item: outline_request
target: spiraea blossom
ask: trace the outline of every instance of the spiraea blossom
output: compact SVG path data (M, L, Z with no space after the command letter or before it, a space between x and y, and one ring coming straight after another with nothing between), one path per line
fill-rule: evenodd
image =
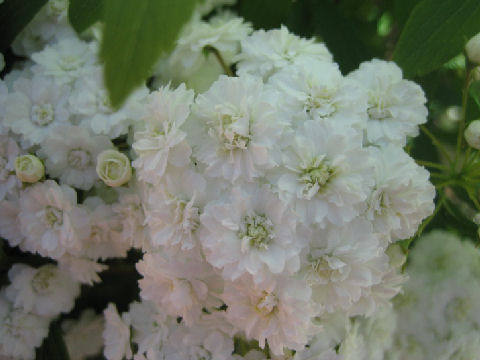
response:
M97 156L103 151L114 147L108 137L101 135L93 136L86 130L82 128L71 126L67 127L61 126L53 130L44 141L39 152L40 156L45 159L46 172L52 177L58 178L60 183L69 185L84 190L89 190L98 179L96 167Z
M353 126L361 131L366 125L367 95L355 81L343 77L336 63L328 62L309 61L304 64L286 67L271 77L268 82L285 94L282 105L282 111L290 113L291 121L298 126L303 123L305 119L320 120L340 123L344 126Z
M0 356L10 357L13 359L20 359L31 360L35 359L35 348L40 346L43 341L43 339L47 337L50 320L48 317L44 317L30 313L25 312L21 309L15 308L13 304L6 298L4 291L0 291L0 320L2 325L0 328Z
M187 165L190 160L191 148L186 140L186 133L180 129L189 114L189 108L193 100L194 93L182 85L173 91L168 86L160 89L149 95L147 102L146 127L146 131L139 131L135 133L135 140L132 147L139 157L132 164L137 170L139 179L153 184L157 184L164 173L168 163L179 167Z
M324 44L315 42L314 39L307 39L301 38L289 32L287 28L283 26L279 29L275 29L267 31L263 30L256 31L246 38L241 41L241 50L240 54L236 56L238 71L240 75L247 74L254 75L266 79L277 71L291 64L299 64L310 60L324 62L332 62L332 56Z
M6 296L11 300L15 307L23 309L24 312L36 314L42 316L53 317L63 312L68 312L73 308L75 299L80 294L80 284L72 279L66 274L62 272L56 266L49 264L36 269L23 264L14 264L8 274L11 284L5 288Z
M423 168L417 165L414 160L398 147L391 144L381 148L372 147L368 149L375 160L374 169L375 184L366 202L365 216L374 224L375 231L385 234L392 241L409 238L414 235L421 221L433 212L434 206L433 199L435 195L435 190L432 184L428 181L429 173Z
M221 278L218 278L209 264L192 258L184 257L169 258L159 253L154 254L146 254L143 260L137 263L137 270L145 277L138 282L141 290L140 294L142 298L157 304L161 310L172 316L181 316L185 322L189 325L193 324L199 317L202 313L202 309L215 305L220 307L221 303L213 298L218 295L221 290L222 285Z
M347 76L357 81L360 85L364 87L368 95L368 118L366 135L368 143L379 144L394 143L400 146L405 146L407 136L418 136L418 125L425 123L427 118L426 98L420 86L413 82L403 79L402 71L395 63L374 59L369 62L362 63L359 68Z
M371 167L367 152L362 147L362 134L351 128L345 128L336 123L307 120L296 133L288 147L282 152L282 167L272 175L275 191L279 193L280 198L293 206L301 222L308 224L318 224L323 227L330 223L340 226L350 221L359 214L359 207L366 198L374 181L369 175Z
M199 236L207 261L217 268L222 269L222 275L227 279L234 280L247 273L251 275L255 282L265 281L272 274L279 274L283 273L292 274L297 271L300 265L299 253L306 244L297 234L295 215L268 188L238 187L233 189L231 197L222 201L209 203L201 216L201 227L199 231Z
M69 250L81 247L81 240L89 234L90 226L88 215L85 209L77 205L77 196L75 190L66 185L59 185L51 179L42 183L38 183L24 190L20 196L20 210L18 216L20 223L21 232L25 236L25 240L22 244L26 250L50 257L57 258Z
M274 167L278 162L278 141L286 124L280 120L274 102L269 100L269 93L264 92L261 80L250 77L244 77L236 78L221 76L210 88L206 93L197 96L190 123L193 129L190 133L194 149L193 156L206 166L205 174L214 177L220 177L234 183L237 179L244 179L249 181L260 176L264 175L265 170Z
M68 124L70 113L67 104L69 93L69 87L58 85L48 78L36 75L32 79L24 78L18 79L14 84L14 92L9 93L5 102L5 113L3 122L5 126L14 132L23 136L23 138L32 144L40 144L46 139L52 129L60 124Z
M233 283L227 283L224 291L223 298L228 307L226 315L229 321L245 333L247 337L257 340L263 349L267 340L271 351L276 355L282 355L285 346L291 349L300 350L305 345L309 337L316 329L311 321L314 314L310 301L311 292L309 288L293 280L279 279L276 283L253 285L247 275Z
M0 292L0 359L33 359L36 349L47 335L49 323L78 305L70 317L80 313L84 304L75 300L82 287L117 277L123 289L123 275L138 282L137 294L131 287L116 304L110 303L103 312L104 322L91 311L65 325L67 347L79 360L99 352L98 334L102 332L103 354L109 360L308 360L377 359L386 347L401 348L411 336L400 320L402 334L393 342L384 341L392 328L371 320L359 321L388 306L406 278L401 273L404 257L395 241L414 236L420 223L432 213L435 193L426 173L402 148L408 136L415 136L426 118L425 97L418 85L404 79L396 64L375 59L344 77L324 43L294 35L285 28L253 31L251 25L227 11L203 16L219 4L232 4L232 0L200 0L193 18L181 32L172 52L164 56L147 84L141 84L119 109L111 107L97 51L103 30L98 24L78 37L67 21L68 0L50 0L12 47L27 60L0 80L0 235L8 241L6 254L24 251L35 253L35 267L15 263L8 272L8 282ZM480 291L473 285L468 290L450 279L448 291L440 291L433 278L429 285L436 304L404 295L422 309L437 308L448 320L430 316L422 326L416 318L411 320L418 330L413 333L420 345L434 336L427 323L452 347L442 353L469 354L478 348L473 330L480 321L473 300ZM445 258L437 249L429 252L434 262L467 272L477 260L460 255L462 264ZM34 154L45 164L45 172L31 178L27 161L23 167L19 160L32 160ZM473 283L476 270L464 278ZM429 266L414 258L415 267ZM39 30L37 39L29 36Z

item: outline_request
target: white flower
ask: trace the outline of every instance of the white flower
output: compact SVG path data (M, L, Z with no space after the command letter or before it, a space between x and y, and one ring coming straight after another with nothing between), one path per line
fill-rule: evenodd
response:
M10 137L6 135L0 135L0 201L4 199L8 195L15 191L16 188L19 188L19 183L18 179L14 176L15 166L15 161L20 152L20 150L16 142Z
M165 175L162 183L157 186L147 188L144 204L146 216L146 223L150 231L150 239L153 247L163 246L179 248L182 250L192 250L197 244L196 233L200 220L200 208L205 198L206 182L203 176L189 169L182 169L170 168Z
M177 45L172 53L169 57L169 68L177 80L188 80L189 77L203 68L209 59L217 61L212 53L205 56L205 47L209 46L213 47L219 51L227 66L231 65L233 56L239 52L240 48L240 41L248 36L251 31L251 25L244 22L242 18L233 16L231 13L222 13L222 14L214 16L207 22L203 21L196 17L184 27L177 41ZM220 72L216 75L218 76L223 70L218 65Z
M330 226L325 230L314 231L308 252L306 252L300 274L312 289L312 297L320 311L332 312L338 309L348 310L351 305L360 299L363 288L368 288L381 282L383 273L387 271L388 265L388 258L382 251L380 247L379 236L373 233L371 224L365 220L357 219L340 228Z
M283 166L270 176L281 199L293 205L300 221L309 224L316 223L323 227L330 223L340 226L350 221L359 214L359 207L367 197L373 182L368 154L362 147L362 137L360 133L353 129L336 123L308 120L297 131L289 147L284 150L282 156Z
M185 85L183 84L174 90L170 90L168 86L160 89L152 93L147 99L146 130L135 133L135 142L131 145L139 157L132 164L137 170L137 175L139 179L153 184L157 184L165 172L168 163L178 167L186 166L190 160L191 149L186 140L186 133L179 129L188 117L190 110L190 106L193 101L193 91L186 90Z
M302 284L292 280L282 279L276 285L274 281L267 285L263 284L256 285L244 277L233 283L227 282L222 298L228 306L226 314L227 318L231 324L245 332L247 339L254 339L258 341L261 348L264 348L267 340L271 352L275 355L282 355L285 347L296 350L300 350L307 344L309 337L317 329L311 322L314 313L310 304L310 289Z
M104 328L104 318L100 315L96 315L93 309L88 309L83 311L78 319L67 319L62 322L62 328L64 332L64 340L71 360L83 360L86 358L99 354L103 347L102 333Z
M480 64L480 33L476 34L476 35L469 39L465 46L465 50L470 61L477 64Z
M11 200L4 200L0 201L0 237L6 239L11 247L20 246L24 239L24 236L20 230L21 226L18 218L18 214L20 210L18 198Z
M314 60L328 62L332 62L332 56L326 47L323 43L317 43L312 39L307 39L301 38L289 32L287 28L283 26L279 29L275 29L267 31L263 30L258 30L252 33L253 34L241 41L241 52L235 57L235 61L238 61L237 68L238 75L248 74L258 76L266 79L279 70L290 64L300 64L306 61Z
M92 71L97 60L96 55L88 44L82 41L75 36L63 38L51 45L45 47L42 51L35 53L31 56L32 60L37 64L33 69L35 73L47 76L52 76L58 84L70 84L81 77L87 75Z
M12 44L12 48L15 53L19 55L30 55L35 52L40 51L47 43L51 43L57 40L67 36L71 37L76 36L73 29L68 22L67 13L69 2L68 0L49 0L40 10L23 30L17 36Z
M67 105L67 100L69 95L69 91L68 87L56 85L51 79L35 75L32 79L20 78L14 84L15 92L9 94L5 102L5 113L4 124L14 132L22 135L24 139L33 144L41 144L49 134L53 128L62 123L67 123L70 115Z
M85 210L77 205L75 190L65 185L60 186L52 180L48 180L42 183L37 183L22 192L20 198L20 207L19 218L21 231L25 237L24 245L28 251L37 252L42 255L57 258L66 252L79 246L81 240L90 233L89 219Z
M69 274L70 277L76 281L80 282L82 284L92 285L97 282L100 282L101 280L98 274L99 273L109 268L106 264L101 264L89 259L77 256L73 256L69 254L63 254L58 260L58 267L63 271Z
M293 212L270 191L266 187L258 188L253 186L242 188L238 187L233 189L231 197L221 201L208 203L201 217L201 227L198 235L203 247L207 261L217 268L222 269L222 274L226 279L235 280L243 274L248 273L252 275L255 282L260 282L270 278L272 274L293 273L299 269L299 253L306 242L296 235L296 218Z
M124 242L126 242L130 246L138 248L143 248L146 241L146 229L144 225L145 219L145 215L142 206L141 200L138 194L134 190L136 189L129 189L120 193L118 201L112 205L112 209L119 218L119 220L122 225L121 236Z
M114 303L109 303L107 308L104 310L105 322L105 327L103 333L103 337L105 345L103 355L109 360L122 360L123 358L132 359L132 352L130 344L130 328L131 322L129 313L123 313L121 318Z
M408 238L414 235L418 227L424 219L432 213L434 209L435 188L429 181L429 172L417 165L414 160L399 147L391 144L381 148L370 147L369 149L374 166L375 184L367 200L365 214L366 218L373 223L375 231L386 235L390 241L394 241Z
M113 145L108 137L101 135L93 136L86 130L82 128L70 126L57 126L49 135L46 140L42 143L39 155L45 159L45 164L47 172L52 177L59 178L61 184L67 184L83 190L89 190L98 179L96 168L97 158L101 152L107 149L111 149Z
M80 293L80 284L59 270L56 266L49 264L36 269L24 264L15 264L9 269L8 276L11 284L6 287L6 295L13 303L15 307L21 308L27 313L33 313L42 316L49 317L53 317L61 313L68 312L73 308L75 299Z
M14 307L6 298L3 290L0 294L0 325L0 356L10 356L14 359L32 360L35 359L35 348L40 346L48 334L50 319L46 317L42 317L31 313L26 313L22 310Z
M278 163L275 155L278 151L278 141L286 124L280 120L275 105L276 99L269 98L264 89L261 81L250 77L242 77L238 78L221 76L211 87L207 92L197 97L192 119L189 123L191 127L189 135L194 146L194 156L202 163L206 165L205 174L214 177L223 177L232 183L241 178L250 181L254 178L262 176L265 170L273 167Z
M234 350L234 343L231 331L232 326L227 323L219 313L203 315L201 319L191 327L187 327L182 324L176 328L172 335L168 339L174 350L171 359L194 360L200 359L211 360L234 360L232 354Z
M93 260L103 259L118 257L126 257L126 253L130 246L127 242L122 239L121 235L122 225L119 218L113 211L111 205L107 205L99 197L90 197L85 199L83 204L89 209L91 231L89 236L82 241L82 246L74 255L82 255Z
M367 125L366 140L371 143L382 145L391 142L401 146L405 145L407 136L418 136L418 125L425 123L427 119L427 110L425 106L426 98L420 86L413 82L402 79L402 71L395 63L374 59L370 61L362 63L359 68L347 76L357 81L367 92L369 98L367 111L369 118Z
M333 122L340 122L345 125L352 125L356 128L362 130L366 125L367 98L365 92L356 82L342 76L337 64L328 62L310 61L301 65L286 67L270 78L268 83L281 90L285 97L282 102L282 111L290 113L294 120L300 122L306 119L323 119Z
M33 155L26 155L18 156L15 160L15 165L16 175L19 180L23 182L34 183L40 180L44 175L44 166L40 159Z
M475 149L480 149L480 120L475 120L470 123L469 124L464 133L465 140L467 141L468 145Z
M150 357L157 349L161 351L166 341L173 323L177 324L176 318L170 318L164 313L159 311L156 305L148 301L144 301L140 302L132 302L129 307L129 316L131 319L132 335L132 339L138 346L137 355L140 354L147 353L147 358L155 359L155 356Z
M126 183L130 180L132 174L132 170L130 165L130 161L127 156L116 150L103 150L97 157L97 161L96 170L97 174L103 182L109 186L115 187L120 186Z
M167 257L159 253L151 254L146 253L142 261L138 262L136 266L139 273L145 277L138 282L141 290L140 294L143 299L151 301L158 305L165 312L173 316L181 316L187 325L191 325L198 319L202 312L202 308L215 304L211 293L219 292L218 286L218 280L212 268L205 262L199 261L195 259L179 256L172 258Z
M196 5L195 12L197 12L203 16L203 15L207 15L213 10L216 8L219 8L224 5L233 5L235 2L235 0L200 0Z
M128 127L134 123L134 119L142 118L143 114L144 101L148 93L147 87L142 87L131 94L119 110L115 110L111 107L109 97L103 81L104 78L102 68L98 66L93 69L87 75L80 78L74 84L71 96L69 98L69 104L72 110L72 114L76 115L79 126L84 127L95 134L99 134L107 136L112 139L128 133Z

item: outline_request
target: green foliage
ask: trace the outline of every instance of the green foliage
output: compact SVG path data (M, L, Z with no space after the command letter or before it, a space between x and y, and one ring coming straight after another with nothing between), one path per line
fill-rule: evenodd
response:
M339 65L341 69L345 73L355 69L363 61L371 58L371 54L363 44L356 30L352 25L352 20L343 16L338 10L336 5L325 1L318 1L313 16L313 20L316 26L317 31L333 55L335 60Z
M0 6L0 52L4 52L8 48L15 38L32 19L35 15L48 0L5 0Z
M254 0L244 0L240 5L239 14L247 19L258 29L260 28L267 29L277 28L286 23L290 11L294 0L264 0L260 1Z
M471 96L475 101L479 108L480 110L480 81L474 81L470 86L470 94Z
M68 13L69 22L77 33L80 34L90 26L100 20L103 16L104 0L70 0L69 4Z
M104 14L105 27L101 53L105 68L105 82L109 93L112 106L119 107L124 101L132 90L146 80L151 73L152 68L162 53L171 49L182 27L190 18L197 0L154 0L130 1L106 0Z
M393 58L402 68L407 77L426 74L438 68L462 51L465 44L471 36L480 31L480 2L476 0L423 0L413 10L398 41Z

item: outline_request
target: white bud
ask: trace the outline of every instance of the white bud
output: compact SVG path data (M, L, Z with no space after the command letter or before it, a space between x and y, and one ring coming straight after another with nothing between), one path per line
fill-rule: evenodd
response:
M16 174L17 178L23 182L34 183L41 179L44 175L44 166L41 160L37 157L33 155L21 155L16 158L15 162L15 166Z
M468 126L464 133L465 138L470 147L477 149L480 149L480 120L473 120Z
M480 33L478 33L478 34L471 38L467 43L465 47L466 52L468 57L471 62L475 63L480 64Z
M130 162L127 156L116 150L106 150L98 155L97 160L96 172L101 179L109 186L115 187L120 186L126 183L130 180L132 173Z

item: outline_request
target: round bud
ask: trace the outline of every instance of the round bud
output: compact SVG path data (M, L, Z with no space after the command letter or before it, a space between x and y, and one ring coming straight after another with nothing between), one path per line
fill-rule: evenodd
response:
M120 186L126 183L130 180L132 173L130 162L127 156L116 150L105 150L98 155L97 162L96 171L98 175L106 185L114 187Z
M475 120L470 123L464 133L465 138L470 147L477 149L480 149L480 120Z
M478 34L471 38L467 43L465 47L466 52L469 60L474 63L479 64L480 64L480 33L478 33Z
M23 182L31 183L35 183L43 177L45 172L43 163L39 158L33 155L20 155L15 160L15 169L17 178Z

